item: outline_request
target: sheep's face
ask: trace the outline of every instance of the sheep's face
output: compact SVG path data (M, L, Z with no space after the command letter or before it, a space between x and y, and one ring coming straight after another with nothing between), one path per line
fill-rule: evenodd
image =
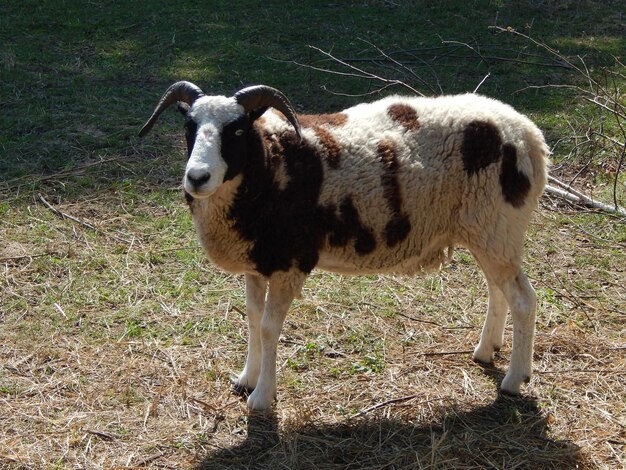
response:
M250 128L251 123L242 106L237 103L234 98L205 96L198 99L191 108L183 105L179 108L186 116L185 128L188 153L188 160L183 181L184 190L195 198L205 198L211 196L223 183L239 174L242 169L246 152L246 136Z
M300 126L294 109L282 92L266 85L258 85L247 87L239 91L231 98L220 96L206 96L202 90L191 82L179 81L170 86L165 92L151 116L139 132L140 137L145 136L153 126L162 112L175 102L179 102L179 109L186 117L186 137L188 149L188 161L183 181L184 188L188 195L194 198L206 198L214 194L224 182L240 174L246 161L247 137L254 121L270 107L278 109L291 123L300 139Z

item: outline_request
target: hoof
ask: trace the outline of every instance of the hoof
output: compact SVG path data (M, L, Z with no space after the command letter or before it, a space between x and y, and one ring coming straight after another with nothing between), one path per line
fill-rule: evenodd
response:
M516 398L520 396L520 392L516 392L512 391L502 388L500 388L500 394L504 395L504 396Z
M485 359L478 357L475 353L472 357L473 362L483 365L485 365L490 366L494 364L494 360L493 355L488 359L490 360L483 360Z
M246 398L254 391L254 388L235 382L234 382L232 386L232 392L237 395Z
M530 380L530 375L525 375L518 379L512 379L508 374L503 380L500 388L501 392L507 395L514 396L521 396L521 391L520 391L522 383L528 383Z
M477 363L488 365L493 365L495 355L493 347L487 347L483 345L479 344L474 350L472 356L472 360Z
M250 412L260 412L264 413L270 411L275 400L276 396L268 395L273 397L269 400L268 397L261 394L259 390L257 390L249 396L247 400L247 406Z

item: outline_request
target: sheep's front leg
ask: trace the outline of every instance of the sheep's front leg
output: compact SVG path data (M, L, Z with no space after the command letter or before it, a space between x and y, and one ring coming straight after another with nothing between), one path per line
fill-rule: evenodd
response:
M260 372L256 387L249 397L247 403L249 410L264 410L270 408L276 396L276 367L277 345L282 326L288 310L294 297L294 291L292 287L281 283L274 283L270 280L268 294L264 312L261 321L260 333L261 343L261 357Z
M260 371L261 361L261 321L265 306L265 300L267 289L267 280L260 276L249 274L245 274L246 290L246 313L248 320L248 348L247 357L244 369L238 377L237 381L234 387L235 391L240 394L248 394L256 387Z

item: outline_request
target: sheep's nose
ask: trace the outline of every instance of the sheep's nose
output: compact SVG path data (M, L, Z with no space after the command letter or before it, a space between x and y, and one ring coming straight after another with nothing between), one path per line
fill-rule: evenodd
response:
M196 188L198 188L204 184L209 181L211 175L209 171L205 169L201 168L194 168L187 171L187 179L190 184Z

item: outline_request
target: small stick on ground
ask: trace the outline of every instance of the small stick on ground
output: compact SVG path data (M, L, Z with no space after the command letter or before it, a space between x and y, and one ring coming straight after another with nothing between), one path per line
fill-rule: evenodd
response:
M41 202L50 210L56 215L63 219L67 219L72 221L84 227L109 237L126 244L130 244L131 242L111 234L108 234L100 230L94 226L87 222L77 218L58 209L51 205L44 197L41 193L38 193L38 197Z
M405 396L388 400L377 404L353 414L347 419L352 419L356 417L365 415L373 411L389 405L409 401L418 397L421 394L413 394ZM419 403L419 405L423 405L423 404L444 399L445 398L436 398L431 400L427 400Z
M370 412L388 405L392 404L399 403L411 400L417 397L419 394L413 394L393 399L382 402L368 408L360 411L350 416L349 419L353 419L353 418L367 414Z
M56 252L47 252L45 253L36 254L28 255L24 255L12 257L0 258L0 263L13 262L22 261L20 260L38 258L48 256L62 256L60 253Z
M99 437L103 439L108 441L112 441L116 440L116 437L108 433L100 431L88 429L85 429L85 432Z
M454 355L458 355L469 354L473 353L473 350L460 350L456 351L446 351L430 352L416 353L416 355L421 356L433 356Z
M141 468L146 466L147 464L152 462L160 458L166 454L160 450L158 453L154 454L143 459L135 463L134 466L137 468Z
M45 199L41 193L38 193L38 197L41 202L50 210L56 215L63 219L68 219L85 227L94 231L98 231L98 229L92 225L86 222L68 214L58 209L53 206Z

